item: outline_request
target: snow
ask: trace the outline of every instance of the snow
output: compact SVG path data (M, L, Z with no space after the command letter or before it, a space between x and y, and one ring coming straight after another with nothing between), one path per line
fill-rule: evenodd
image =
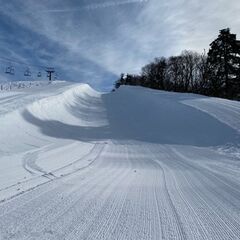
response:
M114 93L98 93L87 84L76 84L62 81L51 84L42 83L29 87L0 91L0 239L135 239L240 239L240 103L238 102L192 94L172 93L147 89L140 87L123 86Z

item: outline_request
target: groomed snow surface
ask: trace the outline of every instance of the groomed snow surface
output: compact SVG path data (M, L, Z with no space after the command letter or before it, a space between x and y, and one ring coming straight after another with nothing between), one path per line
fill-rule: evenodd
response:
M87 85L59 82L54 84L0 91L0 240L23 239L60 240L64 239L97 240L125 240L198 239L235 240L240 239L240 102L205 97L199 95L163 92L137 87L122 87L113 93L98 93Z

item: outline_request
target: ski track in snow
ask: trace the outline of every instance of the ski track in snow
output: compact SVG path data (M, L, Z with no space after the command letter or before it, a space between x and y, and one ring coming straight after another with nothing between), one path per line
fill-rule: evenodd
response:
M15 96L0 97L4 109L9 104L11 111L4 113L0 108L0 120L5 119L4 127L15 130L13 123L18 120L18 133L16 137L22 137L13 142L14 146L0 145L3 154L0 158L0 163L3 168L1 172L4 183L0 184L0 240L17 239L58 239L104 240L108 239L137 240L150 239L159 240L163 239L178 240L192 239L203 240L235 240L240 239L240 159L224 150L230 143L234 150L239 152L239 112L240 106L239 102L210 98L194 95L179 94L162 92L140 88L122 87L116 92L108 94L99 94L85 85L65 85L58 88L57 85L50 90L42 90L42 95L33 96L37 101L30 102L32 92L29 90ZM22 94L28 104L14 111L13 105ZM8 144L14 137L0 126L0 133ZM187 133L182 136L182 131L173 128L181 127ZM196 122L200 119L205 123ZM152 109L146 107L151 104ZM209 122L210 126L204 126ZM4 140L0 138L0 144ZM28 115L24 114L27 109Z

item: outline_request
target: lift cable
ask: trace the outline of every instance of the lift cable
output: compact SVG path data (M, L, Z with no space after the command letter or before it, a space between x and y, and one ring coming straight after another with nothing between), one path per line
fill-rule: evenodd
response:
M29 64L25 62L23 62L16 60L8 58L0 57L0 61L8 62L9 63L13 63L21 65L23 65L36 68L42 68L44 69L49 67L41 65Z

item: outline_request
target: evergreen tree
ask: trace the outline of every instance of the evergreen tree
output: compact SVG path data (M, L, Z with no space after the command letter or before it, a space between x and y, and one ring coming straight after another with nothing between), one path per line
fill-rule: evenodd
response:
M120 78L115 82L114 87L116 89L118 89L120 86L125 84L125 77L123 76L126 76L122 73L121 72Z
M232 98L236 96L239 85L240 58L240 48L235 34L231 34L229 28L220 31L220 33L217 39L213 41L210 45L210 49L208 54L209 80L209 85L211 93L215 96L219 96L223 97Z

